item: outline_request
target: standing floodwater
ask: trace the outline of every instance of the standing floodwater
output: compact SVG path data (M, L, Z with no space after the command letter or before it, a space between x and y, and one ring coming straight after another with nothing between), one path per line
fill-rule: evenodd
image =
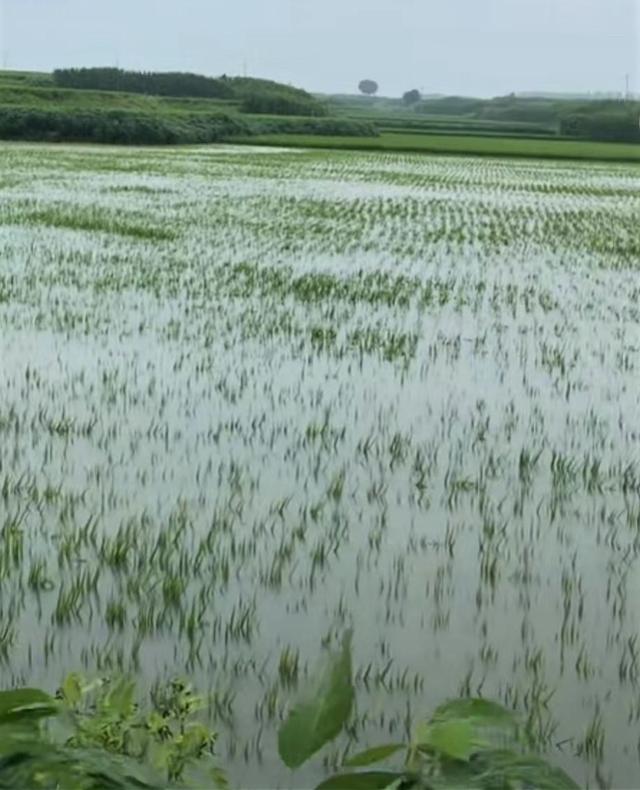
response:
M218 148L160 151L3 145L0 176L0 681L55 688L68 671L134 673L143 685L178 674L211 695L211 715L221 734L220 755L237 785L291 784L291 776L275 763L274 735L283 710L326 639L353 625L358 697L356 731L363 744L402 737L406 720L461 692L502 699L527 715L542 747L581 782L599 771L619 787L638 784L640 564L640 167Z

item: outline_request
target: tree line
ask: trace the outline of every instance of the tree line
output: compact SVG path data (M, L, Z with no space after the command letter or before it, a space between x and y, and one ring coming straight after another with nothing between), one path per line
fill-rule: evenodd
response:
M223 76L216 78L190 73L178 72L137 72L108 67L104 68L82 68L58 69L53 72L53 81L59 88L121 92L178 98L210 99L232 101L239 105L240 110L247 113L317 117L327 115L328 111L325 105L303 90L267 80Z
M488 100L460 97L448 97L421 100L414 105L416 112L425 115L456 117L462 120L526 123L543 125L553 134L565 137L598 141L621 142L640 142L640 102L565 100L541 98L522 98L512 95Z
M105 67L107 68L80 68L58 69L53 72L54 83L60 87L89 90L100 90L147 94L160 96L220 99L234 99L233 89L222 80L190 73L174 72L159 73L126 71L118 68Z
M640 143L640 130L639 126L640 112L640 103L607 102L596 106L586 105L576 108L562 117L560 125L560 131L564 136L601 141Z

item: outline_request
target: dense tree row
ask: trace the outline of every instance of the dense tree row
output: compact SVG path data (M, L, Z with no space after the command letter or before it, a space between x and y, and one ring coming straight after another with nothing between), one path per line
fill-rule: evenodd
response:
M213 78L187 73L130 72L115 68L56 69L53 74L54 81L60 87L76 89L124 92L159 96L225 100L238 102L243 111L252 113L286 115L320 116L328 114L326 107L305 91L271 81L249 78L232 78L225 76Z
M640 142L640 103L607 102L599 105L587 105L565 115L561 120L560 130L563 135L578 138L602 141L631 142Z
M640 142L640 103L617 101L591 101L563 100L544 98L524 98L510 95L489 100L483 100L461 97L450 97L422 100L416 107L417 112L426 115L456 117L470 121L490 121L504 123L510 122L532 124L538 124L547 128L550 133L597 141Z
M216 79L189 73L173 72L163 73L126 71L121 69L109 67L105 68L86 68L58 69L53 72L54 81L58 86L68 88L115 91L120 91L161 96L230 99L234 98L233 88L222 79Z
M167 115L119 111L77 111L69 112L20 107L0 108L0 139L64 142L86 142L120 144L168 145L192 143L210 143L263 134L297 133L301 134L362 135L367 136L375 132L369 124L334 118L246 118L240 115L226 114L175 114Z
M290 116L324 116L328 114L325 107L315 100L301 99L274 92L270 93L261 93L255 92L247 95L242 101L240 108L244 113Z
M118 111L98 112L72 112L41 110L25 108L0 109L0 138L9 139L127 144L166 144L215 142L235 136L250 133L248 128L240 120L224 114L207 116L201 115L174 117Z
M378 136L378 131L373 123L345 118L330 117L324 118L278 117L264 117L247 119L253 134L294 134L357 137L367 137Z

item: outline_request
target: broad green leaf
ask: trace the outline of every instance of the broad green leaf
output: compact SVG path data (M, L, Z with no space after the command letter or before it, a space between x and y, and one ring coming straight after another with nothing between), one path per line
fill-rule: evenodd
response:
M494 785L483 784L474 760L467 762L441 757L439 761L439 770L437 776L429 776L428 785L431 790L473 790L486 790Z
M55 700L49 695L37 689L25 688L0 692L0 723L17 722L49 717L57 714L59 709Z
M480 698L466 698L450 701L438 707L432 716L432 720L467 719L472 719L485 722L489 725L517 725L517 720L513 712L496 703Z
M474 752L511 748L521 745L521 736L516 715L499 704L483 699L461 699L448 702L438 707L435 711L430 722L423 727L433 726L456 722L456 728L460 728L463 721L471 730L471 740Z
M65 679L62 686L62 692L65 702L71 706L77 705L82 700L82 681L80 676L76 673L70 673Z
M384 760L397 753L397 752L406 748L404 744L391 744L375 747L361 752L353 756L343 764L347 767L359 767L371 765Z
M483 755L483 765L485 770L479 777L485 786L513 785L534 787L538 790L575 790L579 787L564 771L551 765L541 758L533 755L522 756L511 752L488 752Z
M36 737L14 743L11 736L2 744L5 759L0 762L1 787L19 790L26 788L63 788L67 790L134 790L160 790L166 786L158 777L152 777L148 771L134 759L111 755L100 749L88 750L64 747Z
M363 772L338 775L332 777L319 785L315 790L383 790L390 787L395 783L404 779L404 775L400 773L384 772Z
M40 722L36 719L27 719L0 723L0 766L3 762L6 759L12 759L13 755L21 749L23 744L29 744L32 742L37 742L40 738L41 733ZM0 787L2 787L1 781L2 771L0 767Z
M280 757L289 768L297 768L340 733L351 712L354 696L352 680L351 633L345 635L341 651L331 655L328 660L310 694L294 707L279 731L278 746Z
M70 771L83 781L77 786L94 790L159 790L166 787L166 783L147 766L133 758L120 755L112 755L101 749L70 749L54 746L52 753L58 761L63 761L68 768L62 776L62 781L55 787L67 788L66 778Z
M422 725L417 729L416 738L418 746L425 746L440 754L459 760L468 761L475 750L474 733L472 724L465 720L452 720L448 721L437 721Z

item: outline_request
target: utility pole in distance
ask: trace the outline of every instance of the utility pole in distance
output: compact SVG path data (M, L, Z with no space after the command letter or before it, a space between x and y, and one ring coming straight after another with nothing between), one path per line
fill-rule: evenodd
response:
M6 0L0 0L0 46L2 57L2 70L8 70L9 61L8 48L7 21Z

